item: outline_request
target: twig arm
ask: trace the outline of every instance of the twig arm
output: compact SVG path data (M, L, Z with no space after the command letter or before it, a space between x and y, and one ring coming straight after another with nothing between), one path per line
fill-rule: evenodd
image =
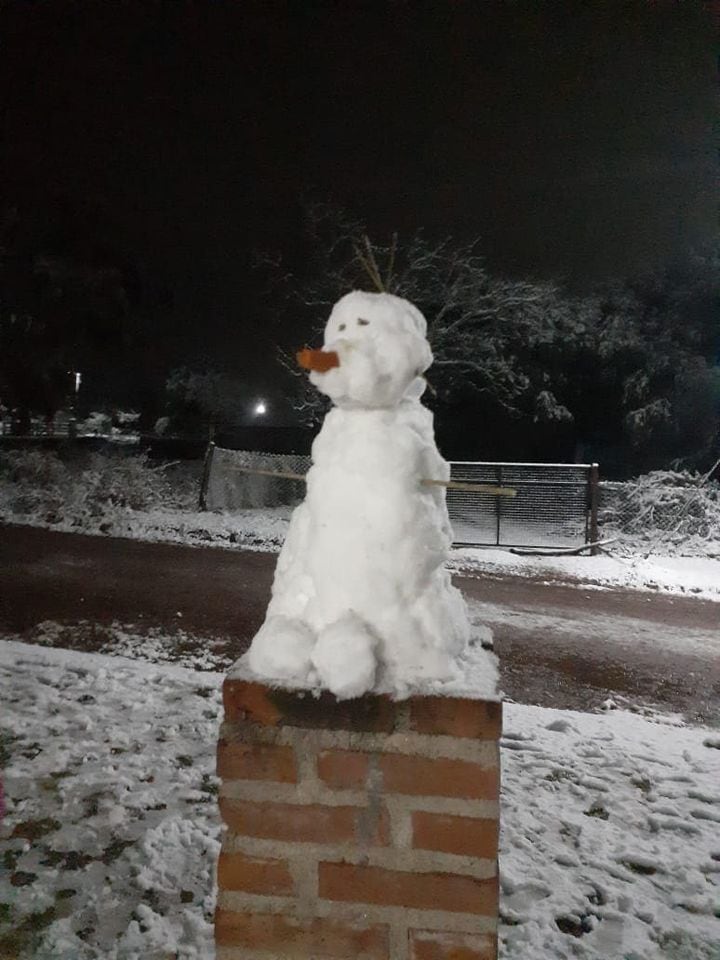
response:
M421 479L421 485L428 486L441 486L449 489L505 497L515 497L517 494L517 490L513 488L498 486L489 484L473 483L457 481L447 481L431 479Z
M306 481L306 475L289 472L282 472L255 468L236 466L235 465L225 468L230 470L246 474L266 476L284 479L302 481Z
M421 479L420 484L426 486L440 486L444 488L490 495L508 497L516 497L517 491L513 488L503 487L493 485L431 479ZM299 481L306 481L306 475L288 472L284 472L247 467L232 466L227 469L247 474L266 476Z

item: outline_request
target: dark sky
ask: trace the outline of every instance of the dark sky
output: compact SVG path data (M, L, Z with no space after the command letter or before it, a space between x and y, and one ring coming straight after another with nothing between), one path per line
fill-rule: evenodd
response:
M487 261L497 272L563 278L579 284L660 264L709 239L715 227L715 39L710 6L692 2L469 2L257 2L218 3L28 2L6 2L1 12L0 101L2 108L2 202L44 203L49 196L96 212L97 228L172 292L172 348L177 357L259 361L272 347L258 320L263 306L250 265L255 250L274 249L300 256L301 197L333 198L382 234L424 227L432 235L480 236Z

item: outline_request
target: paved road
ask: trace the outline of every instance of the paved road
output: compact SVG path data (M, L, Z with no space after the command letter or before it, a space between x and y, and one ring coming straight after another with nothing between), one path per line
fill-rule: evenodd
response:
M473 620L493 627L505 693L519 701L568 708L591 709L611 695L625 697L632 703L676 710L692 718L720 725L720 603L636 592L587 589L520 578L492 578L467 576L455 579L469 603ZM21 526L0 526L0 630L28 634L40 621L118 623L162 626L226 639L229 656L240 654L264 617L276 557L270 554L162 544L60 533Z

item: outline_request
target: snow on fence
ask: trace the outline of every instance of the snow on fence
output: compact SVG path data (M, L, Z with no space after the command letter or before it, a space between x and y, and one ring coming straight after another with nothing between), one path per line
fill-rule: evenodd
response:
M294 505L304 498L304 484L296 479L288 479L277 474L294 474L303 478L311 464L311 457L302 455L269 454L249 451L231 450L210 444L207 452L200 499L200 509L218 512L233 512L241 509Z
M628 553L636 553L644 548L646 552L679 553L687 555L720 555L720 482L710 479L710 475L692 474L686 471L655 471L633 480L620 482L603 481L599 486L599 506L598 517L600 537L617 539L617 548Z
M593 505L596 501L597 469L595 465L479 462L451 462L451 478L455 482L512 488L516 494L510 497L466 489L449 489L446 495L456 544L537 547L577 547L596 539ZM293 505L304 497L304 486L300 480L311 466L310 456L270 454L231 450L209 445L200 499L200 508L218 512L232 512L240 509Z

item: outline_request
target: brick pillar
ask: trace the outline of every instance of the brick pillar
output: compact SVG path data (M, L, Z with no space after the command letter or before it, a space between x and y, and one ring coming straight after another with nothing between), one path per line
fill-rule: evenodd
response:
M500 702L422 695L398 702L377 694L339 703L333 695L274 689L252 681L227 678L224 687L225 722L221 730L218 752L221 815L227 827L218 864L219 895L215 926L217 960L269 960L273 958L313 960L495 960L497 953Z

